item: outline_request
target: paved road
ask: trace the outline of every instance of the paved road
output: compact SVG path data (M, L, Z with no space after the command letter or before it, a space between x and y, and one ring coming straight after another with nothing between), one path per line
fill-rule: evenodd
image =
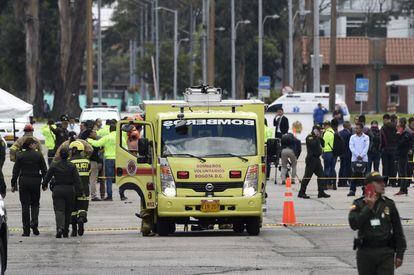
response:
M346 197L347 190L343 189L330 192L333 196L329 199L317 199L316 182L312 181L309 187L310 200L300 200L295 197L295 206L298 221L309 226L285 227L277 225L281 223L284 187L268 183L268 210L265 216L265 225L259 237L251 237L245 234L235 234L230 231L183 232L179 230L174 236L164 237L143 238L138 232L139 221L134 215L139 207L138 195L127 191L128 201L122 203L117 196L113 202L93 202L90 207L88 230L82 238L54 239L54 217L50 190L41 194L40 227L41 235L37 237L24 238L20 236L21 218L18 195L8 192L6 199L10 228L8 274L174 274L327 274L356 274L354 253L352 249L352 241L354 234L347 225L347 215L352 199ZM396 274L414 274L414 227L410 221L404 227L409 244L404 265ZM414 192L410 190L410 196L396 199L402 217L409 219L414 218ZM4 168L8 185L10 181L11 163L7 162ZM303 175L303 161L299 167L299 175ZM393 194L396 190L389 189L387 194ZM296 195L299 186L293 186Z

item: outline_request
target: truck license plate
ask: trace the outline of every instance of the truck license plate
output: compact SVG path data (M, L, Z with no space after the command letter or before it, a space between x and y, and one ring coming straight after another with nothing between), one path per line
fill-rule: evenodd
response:
M220 210L220 205L219 200L202 200L201 203L201 212L219 212Z

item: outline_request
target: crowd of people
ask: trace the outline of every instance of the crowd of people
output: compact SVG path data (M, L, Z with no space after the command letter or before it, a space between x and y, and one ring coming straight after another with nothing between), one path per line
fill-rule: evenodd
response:
M113 201L112 186L115 179L116 120L106 120L104 126L101 119L77 123L74 117L61 116L58 122L50 120L41 130L44 137L47 150L47 163L44 158L41 143L33 134L34 130L33 126L29 124L25 126L23 135L10 147L10 159L14 164L11 182L12 192L18 192L22 208L23 236L30 236L31 230L35 236L39 234L38 226L39 206L41 188L45 191L49 188L52 192L53 204L56 220L56 238L69 237L69 226L72 225L71 236L82 236L84 232L84 225L87 221L87 214L89 201ZM2 173L0 179L0 193L5 197L6 187ZM0 164L3 165L5 154L5 145L1 144ZM119 194L121 200L126 200L124 190L120 187Z
M394 114L384 114L382 120L382 126L374 119L368 126L365 115L357 116L353 122L343 120L343 114L337 107L331 120L323 120L328 111L319 103L313 114L314 124L312 131L306 138L307 154L305 158L305 173L300 181L296 175L297 160L300 154L297 137L289 131L289 121L283 112L283 108L278 108L273 124L275 128L274 133L270 133L267 127L265 134L266 138L276 138L280 147L278 155L272 159L268 159L267 172L267 178L269 178L271 161L278 168L280 159L281 183L285 185L286 173L290 168L292 181L302 185L297 197L306 199L310 197L306 193L307 186L313 174L317 176L318 188L318 198L330 197L325 191L330 189L335 190L339 187L349 188L348 196L356 196L357 186L363 186L363 178L372 171L379 171L381 162L383 175L389 178L387 185L400 188L396 195L407 195L413 174L414 130L414 117L407 119L403 117L399 118ZM275 175L275 185L278 179Z

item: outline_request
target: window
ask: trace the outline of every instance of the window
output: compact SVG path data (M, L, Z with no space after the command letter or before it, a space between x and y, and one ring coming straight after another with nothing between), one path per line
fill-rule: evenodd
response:
M163 157L174 155L192 155L202 157L211 157L221 155L228 155L253 156L257 154L256 141L256 124L254 120L248 119L230 119L211 118L207 119L190 119L186 120L186 124L181 127L175 127L179 121L167 120L163 120L161 147Z
M390 86L389 92L388 103L389 105L394 104L396 105L394 106L399 106L399 90L398 86ZM399 76L397 75L390 75L390 80L393 81L399 80Z

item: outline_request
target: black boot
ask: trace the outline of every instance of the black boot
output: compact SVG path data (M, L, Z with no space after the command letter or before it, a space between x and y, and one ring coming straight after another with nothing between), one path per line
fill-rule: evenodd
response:
M320 190L318 194L318 198L327 198L332 197L330 195L324 192L324 190Z
M69 236L69 229L65 229L63 232L63 236L64 238L68 238Z
M73 222L72 225L72 230L71 237L76 237L78 233L77 227L77 223L75 222Z
M34 235L38 236L40 233L37 226L33 226L31 227Z
M300 191L298 194L298 198L309 199L310 199L310 195L309 197L305 192Z
M79 236L83 236L84 232L84 223L83 221L79 221L78 224L78 234Z
M25 237L29 237L30 235L30 228L23 228L23 231L22 236Z
M59 228L58 230L57 228L56 238L62 238L63 232L63 230Z

